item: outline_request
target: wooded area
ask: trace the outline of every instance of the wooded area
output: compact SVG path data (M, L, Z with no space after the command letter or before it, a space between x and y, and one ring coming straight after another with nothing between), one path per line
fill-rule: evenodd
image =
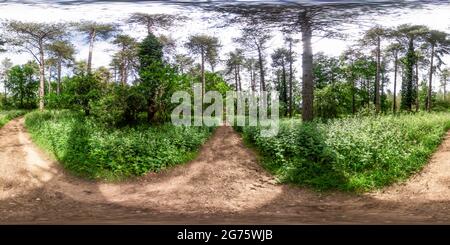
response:
M180 43L169 35L156 35L160 29L170 32L190 21L188 15L134 13L115 23L84 21L65 23L26 22L15 20L4 20L2 27L2 50L22 53L34 58L23 64L13 64L8 57L1 62L1 78L3 90L0 101L2 110L20 109L37 110L26 115L26 124L35 141L42 147L56 155L57 159L75 173L92 178L113 179L141 175L192 159L213 131L213 127L179 128L169 124L171 111L178 105L171 103L171 95L178 90L192 92L193 83L202 83L202 97L209 91L217 91L224 95L228 91L279 92L282 131L280 135L263 140L256 137L261 127L239 128L245 139L256 146L263 156L271 156L269 168L287 181L319 187L364 190L382 186L398 179L403 179L423 166L449 127L448 114L450 99L447 95L447 84L450 79L450 68L444 63L450 52L449 33L423 25L403 24L396 26L372 25L357 37L358 41L336 57L313 51L312 39L316 37L350 39L344 25L368 24L359 18L364 15L374 19L417 7L433 8L439 5L400 2L366 5L358 3L338 4L217 4L199 3L190 5L214 15L216 25L235 26L241 32L233 40L234 50L221 57L222 44L219 37L208 34L189 34L185 42ZM107 41L117 48L108 67L93 67L98 41ZM74 58L78 51L72 41L75 35L83 37L88 48L86 59L78 60ZM144 39L140 40L124 33L130 24L141 26L146 30ZM283 38L282 47L272 48L268 43L281 32ZM338 138L334 135L348 132L348 136ZM360 154L352 155L359 144ZM424 135L416 135L418 127ZM303 53L295 52L300 45ZM372 170L380 177L373 177ZM348 142L339 142L346 137ZM398 141L387 141L391 137ZM347 169L349 165L359 166Z
M450 80L450 23L448 19L449 4L444 1L141 1L42 1L0 2L0 197L0 223L196 223L289 223L448 223L450 219L450 98L447 87ZM177 124L172 118L177 113L189 122L194 121L194 125ZM209 125L212 115L219 125ZM247 103L238 100L245 95L249 97ZM251 125L255 113L259 121Z

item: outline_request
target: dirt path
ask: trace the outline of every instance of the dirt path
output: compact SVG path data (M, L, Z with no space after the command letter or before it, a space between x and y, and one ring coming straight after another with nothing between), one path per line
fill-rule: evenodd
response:
M308 223L450 223L450 137L449 135L424 171L406 183L394 186L382 191L358 196L344 193L317 193L307 189L277 184L274 178L264 171L258 164L255 154L244 146L238 134L229 127L219 127L213 137L203 146L197 159L183 166L179 166L160 174L150 174L138 180L116 184L91 182L72 177L64 172L59 165L44 154L32 143L23 125L24 118L12 120L0 130L0 223L190 223L289 223L293 224Z

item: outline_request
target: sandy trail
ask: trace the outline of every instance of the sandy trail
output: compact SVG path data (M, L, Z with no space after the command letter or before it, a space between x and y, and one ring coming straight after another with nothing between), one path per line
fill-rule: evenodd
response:
M172 223L192 224L205 223L237 223L241 224L282 223L294 224L315 223L450 223L450 133L422 172L405 183L393 186L381 191L360 195L336 192L319 193L303 188L277 184L276 180L258 165L257 158L253 152L244 146L238 134L229 127L219 127L208 142L203 146L197 159L159 174L150 174L139 179L120 183L102 183L88 181L73 177L65 172L57 163L42 152L32 143L24 127L24 118L11 121L0 130L0 223L135 223L139 224Z

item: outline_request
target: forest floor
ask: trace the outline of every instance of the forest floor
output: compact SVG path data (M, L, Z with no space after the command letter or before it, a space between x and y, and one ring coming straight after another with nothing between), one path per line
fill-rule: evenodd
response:
M237 133L230 127L220 126L207 143L203 145L197 158L189 163L175 167L158 174L152 173L138 179L117 183L107 183L83 180L66 173L58 163L34 145L24 127L24 118L17 118L0 129L0 223L36 223L71 224L111 223L154 224L160 223L183 224L237 223L242 224L294 224L317 223L323 224L336 223L340 224L357 223L450 223L450 134L447 135L443 143L423 171L404 183L394 185L379 191L363 194L354 194L338 192L316 192L307 188L278 184L275 179L259 165L256 154L246 147Z

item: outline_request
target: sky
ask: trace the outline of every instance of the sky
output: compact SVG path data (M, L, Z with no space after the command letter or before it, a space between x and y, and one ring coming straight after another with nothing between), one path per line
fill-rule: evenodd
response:
M102 2L86 4L56 4L51 1L39 0L41 1L0 1L0 20L15 20L39 22L61 22L68 21L93 20L100 22L122 22L133 12L152 13L184 14L191 19L187 22L171 29L170 34L178 43L177 52L186 53L183 44L189 35L203 33L219 37L222 45L221 56L224 60L228 52L233 50L238 46L231 40L239 35L239 30L235 27L230 27L219 29L211 27L213 23L207 23L201 18L210 14L198 10L175 7L165 3L137 2L118 2L108 3ZM417 9L411 10L399 16L381 16L370 21L371 25L380 24L384 26L391 27L406 23L426 25L434 29L450 32L450 3L427 9ZM355 45L355 41L361 37L360 33L369 27L368 25L352 27L348 32L351 36L346 40L313 38L313 49L315 53L320 52L330 55L338 55L348 46ZM95 43L93 67L108 66L115 48L109 41ZM74 35L71 40L77 48L76 60L87 60L88 45L80 35ZM0 54L0 60L9 56L15 64L22 64L33 58L29 54L8 52ZM147 31L141 26L122 25L123 32L139 39L143 39ZM283 46L283 39L281 33L274 31L274 38L268 44L267 56L276 48ZM295 48L299 60L301 60L301 42ZM301 70L301 65L299 61L295 64L298 78ZM158 33L168 34L168 31L158 31ZM445 59L450 65L450 57ZM266 66L270 66L270 58ZM26 2L34 4L24 4Z

